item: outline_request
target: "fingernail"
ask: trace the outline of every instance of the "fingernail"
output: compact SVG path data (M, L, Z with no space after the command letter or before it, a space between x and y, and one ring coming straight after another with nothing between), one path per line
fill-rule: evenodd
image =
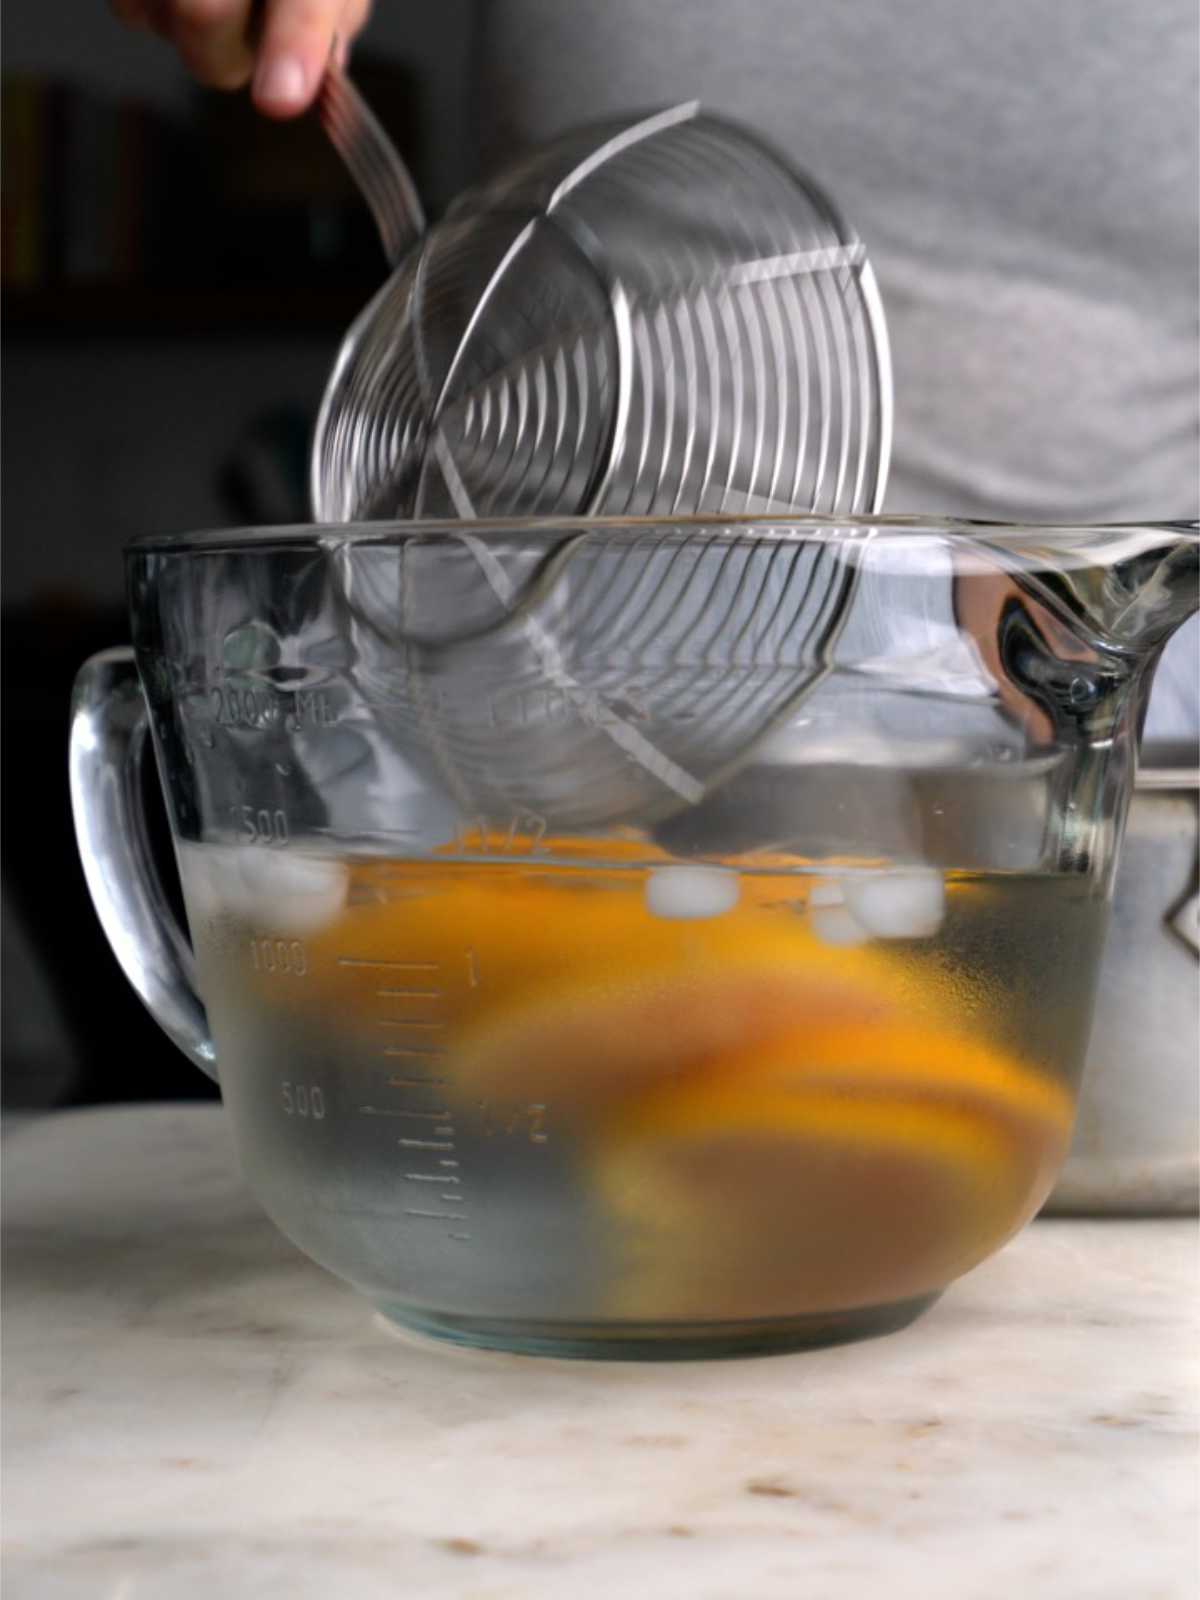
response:
M264 62L257 76L254 88L255 98L281 107L301 104L304 99L307 86L307 77L303 64L296 58L284 57Z

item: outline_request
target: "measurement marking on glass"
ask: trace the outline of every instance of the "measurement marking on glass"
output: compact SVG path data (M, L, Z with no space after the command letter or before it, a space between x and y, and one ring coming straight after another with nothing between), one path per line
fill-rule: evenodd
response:
M433 963L395 961L370 958L356 958L343 956L337 958L338 964L345 967L373 969L387 969L395 971L432 972L439 970L439 964Z
M387 1059L404 1063L383 1080L387 1089L396 1091L397 1104L365 1104L358 1107L362 1115L417 1123L410 1134L395 1139L395 1147L409 1156L400 1176L403 1182L428 1186L422 1196L432 1204L405 1208L405 1217L460 1225L468 1221L464 1179L458 1175L454 1115L450 1108L436 1105L450 1081L446 1074L449 1051L432 1037L449 1029L444 1017L447 994L440 986L440 963L349 956L338 957L340 966L377 973L374 994L383 1012L405 1011L410 1005L414 1015L378 1015L373 1019L376 1028L401 1033L397 1044L379 1042L378 1053ZM479 983L473 952L468 959L468 982L474 988ZM469 1243L472 1234L460 1228L445 1233L451 1239Z
M448 1114L446 1110L415 1110L364 1105L358 1108L361 1114L411 1119L426 1120L441 1124L445 1124ZM434 1131L443 1131L439 1128Z

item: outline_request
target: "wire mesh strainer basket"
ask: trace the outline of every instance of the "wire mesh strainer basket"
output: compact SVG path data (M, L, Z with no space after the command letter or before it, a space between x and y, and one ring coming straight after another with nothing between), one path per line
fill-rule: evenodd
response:
M354 324L327 389L314 443L312 488L316 515L328 521L430 516L739 514L801 509L830 514L876 511L882 500L890 448L891 386L886 333L875 281L862 246L813 182L792 172L752 135L689 104L634 123L571 134L459 199L443 222L428 232Z
M654 816L697 802L824 673L853 587L853 566L826 540L693 538L682 519L695 514L734 518L802 510L837 516L879 509L890 455L891 383L886 333L875 281L861 244L822 193L744 130L684 105L637 121L569 134L469 193L415 246L351 329L325 394L313 448L312 493L320 520L447 519L444 531L358 562L344 583L364 672L396 706L402 740L419 742L464 810L525 808L563 828ZM544 522L575 517L656 519L640 535L571 530L548 540ZM629 686L640 675L653 685L648 700L669 713L645 719ZM496 684L524 708L517 722L494 716ZM536 538L493 526L495 518L541 518Z

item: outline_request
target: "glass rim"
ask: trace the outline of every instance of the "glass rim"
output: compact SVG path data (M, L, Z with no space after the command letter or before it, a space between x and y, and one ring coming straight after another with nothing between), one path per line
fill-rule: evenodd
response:
M1068 545L1088 536L1119 540L1123 536L1154 535L1182 543L1200 543L1200 520L1151 519L1146 521L1042 522L911 514L828 515L805 513L722 515L700 514L631 517L611 516L447 518L335 523L288 523L141 535L125 543L126 557L155 552L235 553L239 551L401 543L414 539L451 542L464 536L483 537L490 533L520 533L555 541L589 534L654 531L707 532L754 537L813 535L835 542L856 543L887 535L974 538L1000 544L1030 540Z

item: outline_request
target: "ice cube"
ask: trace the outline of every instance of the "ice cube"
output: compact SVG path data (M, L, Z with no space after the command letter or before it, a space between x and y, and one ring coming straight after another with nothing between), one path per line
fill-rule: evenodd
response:
M868 934L883 938L928 938L938 931L944 917L945 895L943 876L937 869L913 867L847 877L841 881L847 910Z
M249 912L252 908L271 932L297 937L318 932L337 918L345 902L348 874L344 863L333 859L264 850L245 849L237 853L241 856L243 889Z
M660 867L651 871L645 884L645 904L651 915L668 920L692 920L713 918L732 910L738 902L740 891L739 874L731 869L699 865Z
M179 865L190 916L201 919L224 916L251 923L262 932L294 937L315 933L339 916L345 900L349 874L343 862L252 847L180 844Z
M815 885L808 897L809 922L815 936L824 944L836 947L851 947L864 943L869 935L847 908L841 884L836 880L825 880Z

